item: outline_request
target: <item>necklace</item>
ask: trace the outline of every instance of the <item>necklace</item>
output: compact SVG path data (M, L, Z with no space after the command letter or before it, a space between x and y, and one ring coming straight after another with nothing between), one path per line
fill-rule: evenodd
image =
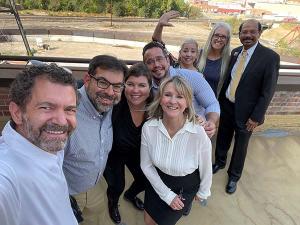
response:
M146 111L145 107L144 109L133 109L129 108L130 111L133 112L145 112Z
M129 110L132 112L145 112L146 110L146 106L144 106L140 109L135 109L131 106L128 104Z

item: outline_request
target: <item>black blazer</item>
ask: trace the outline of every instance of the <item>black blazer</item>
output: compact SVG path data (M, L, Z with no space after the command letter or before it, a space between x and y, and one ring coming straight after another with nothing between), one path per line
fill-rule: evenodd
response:
M278 54L272 50L258 43L252 56L243 73L236 91L235 100L235 122L243 127L249 118L261 124L264 122L264 115L273 96L277 82L279 73L280 58ZM231 80L231 72L239 54L242 50L242 46L232 50L227 73L219 97L220 104L222 110L222 103L226 97L225 94Z

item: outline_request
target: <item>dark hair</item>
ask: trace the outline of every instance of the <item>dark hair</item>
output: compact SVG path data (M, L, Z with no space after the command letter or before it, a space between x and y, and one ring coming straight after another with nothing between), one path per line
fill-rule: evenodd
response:
M76 99L78 100L77 91L77 86L76 81L70 72L62 67L60 67L54 63L48 65L47 64L36 66L32 66L26 69L17 75L15 79L12 83L10 87L9 96L10 96L10 100L17 104L22 110L25 110L27 103L31 100L32 94L32 90L34 86L36 79L40 77L48 79L49 81L67 86L72 86L76 95Z
M129 77L133 76L136 77L145 76L147 79L149 85L151 88L152 82L152 75L150 71L144 63L140 62L131 66L126 77L125 78L125 82L127 81Z
M166 57L168 56L168 52L167 52L165 47L162 43L155 41L151 41L153 42L150 42L144 46L142 53L143 59L144 61L144 56L146 51L149 49L154 48L156 47L161 49L163 53Z
M126 64L121 60L120 60L115 57L107 55L99 55L92 58L89 64L88 71L89 74L94 75L95 75L96 69L99 68L104 69L102 70L119 71L123 72L124 76L126 76L128 72L128 68Z
M140 62L131 66L128 72L128 74L125 78L125 82L127 81L129 77L133 76L135 77L139 77L143 76L146 77L147 81L149 85L150 90L151 90L152 82L152 74L151 72L145 64L141 62ZM150 103L153 99L154 97L152 91L150 91L150 94L147 100L147 103Z
M239 33L240 33L244 24L245 23L251 21L256 22L258 27L258 31L261 32L262 30L262 25L261 24L258 20L252 19L248 20L247 20L241 23L239 27Z

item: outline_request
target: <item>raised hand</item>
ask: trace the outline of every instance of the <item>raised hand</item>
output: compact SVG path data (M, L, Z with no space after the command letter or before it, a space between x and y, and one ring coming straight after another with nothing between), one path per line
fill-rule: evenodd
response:
M169 24L169 20L180 16L180 13L178 11L172 10L170 11L165 13L160 17L159 21L159 25L162 26L173 26L170 22Z

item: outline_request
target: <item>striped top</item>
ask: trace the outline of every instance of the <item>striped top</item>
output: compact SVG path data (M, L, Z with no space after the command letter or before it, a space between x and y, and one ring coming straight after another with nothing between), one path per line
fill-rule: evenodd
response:
M70 194L78 194L86 191L94 186L99 180L103 174L108 156L111 149L113 136L111 117L112 110L103 114L99 114L90 101L86 93L85 86L84 86L78 90L81 96L76 116L77 118L77 126L68 141L65 148L65 154L63 166L64 171L68 185Z
M212 149L210 140L206 134L202 126L194 124L190 122L186 122L184 126L171 138L161 120L153 119L144 124L142 131L141 150L141 167L144 173L159 196L164 201L169 205L176 195L172 190L165 185L159 176L155 168L156 167L166 174L173 176L184 176L192 173L197 169L199 169L200 177L200 187L197 194L200 198L205 199L210 195L210 189L212 182L212 166L211 153Z

